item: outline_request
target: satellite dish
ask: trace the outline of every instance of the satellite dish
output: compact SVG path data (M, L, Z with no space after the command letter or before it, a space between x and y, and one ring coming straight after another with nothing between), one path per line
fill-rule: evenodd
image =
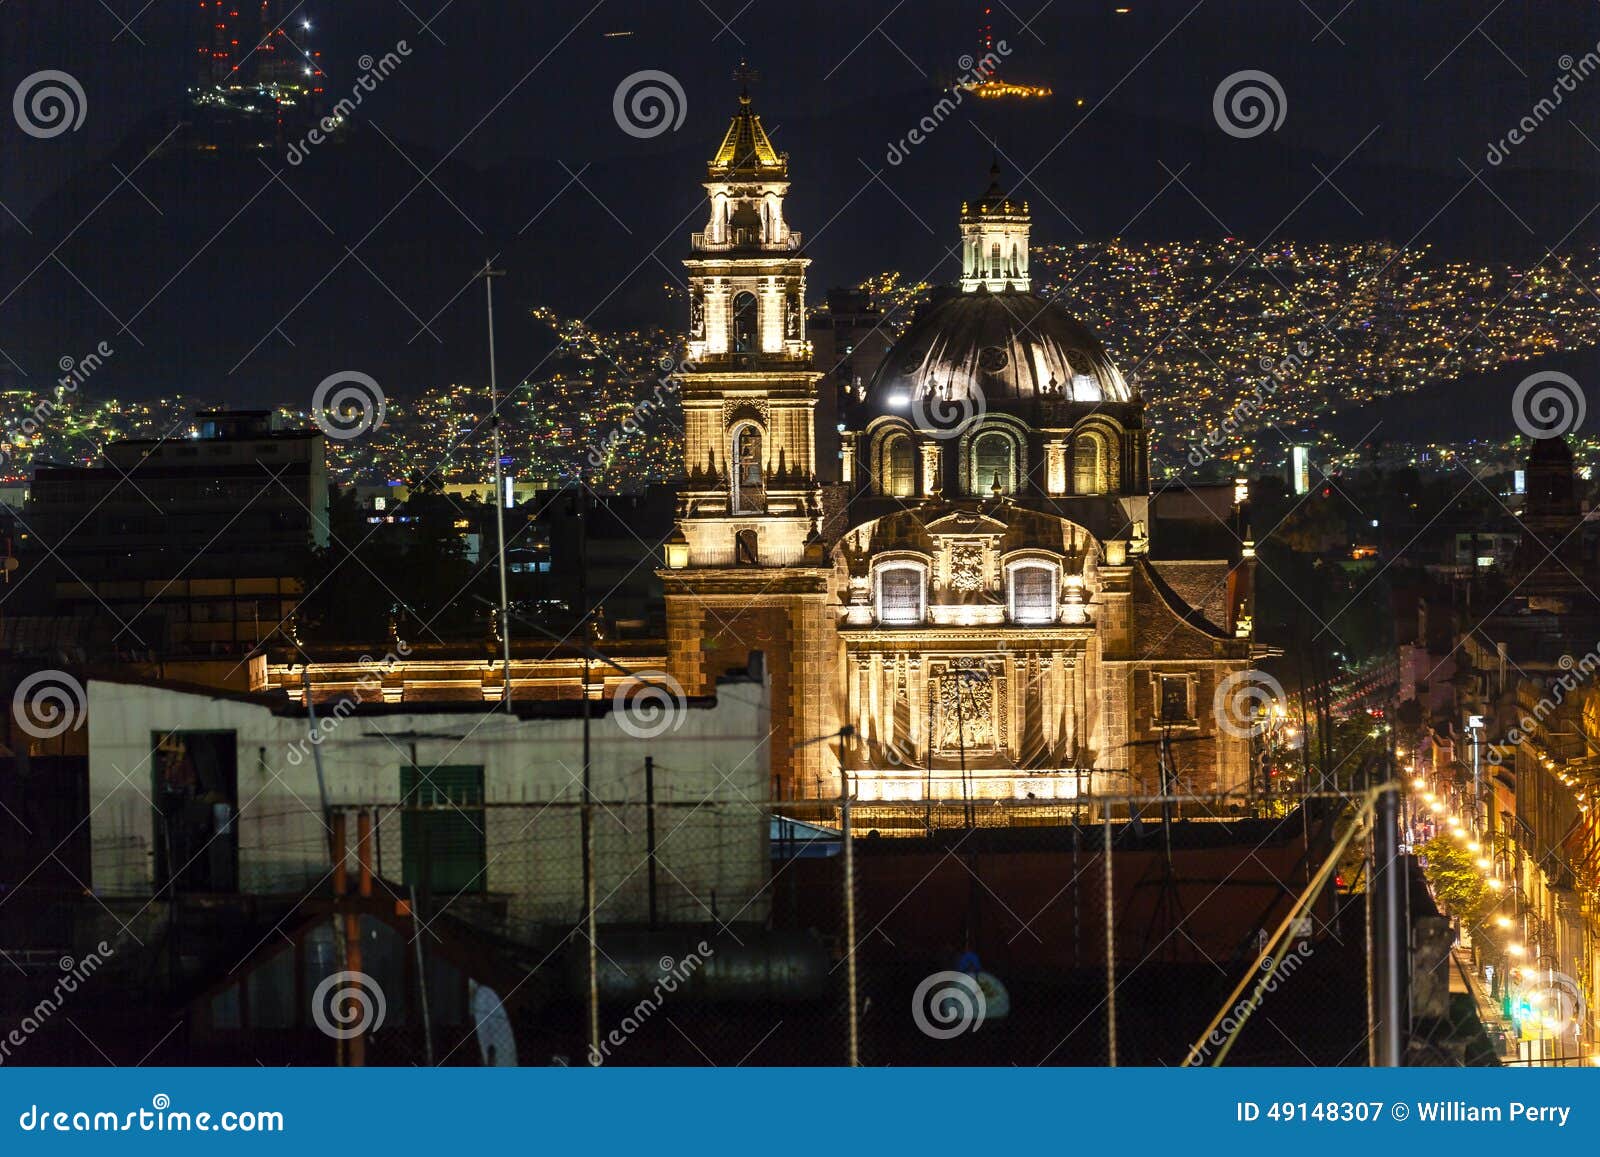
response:
M517 1052L512 1026L501 999L493 989L469 979L469 1002L480 1049L482 1064L487 1067L515 1067L517 1063Z
M1008 990L998 978L986 971L979 971L974 979L985 1000L984 1021L992 1021L1006 1018L1010 1011L1010 1000Z

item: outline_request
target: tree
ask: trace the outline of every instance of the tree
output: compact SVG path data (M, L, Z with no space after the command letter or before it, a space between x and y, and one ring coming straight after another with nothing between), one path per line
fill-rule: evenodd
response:
M1491 904L1492 898L1472 855L1451 837L1441 835L1429 840L1421 849L1425 862L1424 874L1435 897L1450 916L1460 921L1463 927L1473 928L1481 921Z

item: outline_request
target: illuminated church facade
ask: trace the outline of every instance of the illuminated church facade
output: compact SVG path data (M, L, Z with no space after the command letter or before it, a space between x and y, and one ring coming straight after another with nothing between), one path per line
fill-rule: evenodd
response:
M1001 802L1046 813L1090 796L1158 793L1171 774L1186 793L1244 793L1250 785L1248 738L1221 726L1212 705L1220 683L1252 665L1249 543L1225 559L1166 559L1156 548L1143 402L1091 331L1030 287L1030 209L993 183L982 197L960 207L960 284L926 304L868 381L854 385L839 414L840 462L817 462L818 382L805 334L805 255L785 213L789 171L745 97L706 173L710 214L689 255L690 331L681 381L687 477L665 559L669 666L689 693L708 692L718 673L763 650L771 669L774 798L837 798L843 768L868 821L887 830L923 822L922 800Z

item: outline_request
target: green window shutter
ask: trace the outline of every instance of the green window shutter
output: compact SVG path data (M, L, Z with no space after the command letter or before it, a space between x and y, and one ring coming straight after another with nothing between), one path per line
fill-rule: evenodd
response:
M482 765L443 765L430 768L402 766L400 780L402 805L408 809L425 808L431 810L405 810L402 817L403 871L405 884L447 898L463 891L480 892L486 889L485 813L482 807L484 774Z

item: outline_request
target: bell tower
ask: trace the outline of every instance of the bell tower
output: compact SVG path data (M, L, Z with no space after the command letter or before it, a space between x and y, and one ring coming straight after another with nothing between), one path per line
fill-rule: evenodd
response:
M685 260L690 290L690 327L686 363L680 376L685 417L685 464L689 483L681 494L680 525L689 546L689 565L785 566L799 561L809 537L819 528L820 506L815 460L814 419L817 373L811 370L804 330L805 271L810 260L800 254L801 235L791 230L785 215L789 160L774 150L746 91L717 152L707 165L708 218L704 230L691 235L692 255Z
M684 262L689 283L690 313L686 356L678 374L684 418L685 481L679 493L676 531L665 547L665 583L672 672L691 694L710 689L723 670L746 664L750 651L764 651L772 681L772 759L776 793L812 792L826 756L823 744L794 747L825 733L835 640L828 602L831 571L822 542L823 504L816 466L815 412L818 380L805 334L805 256L787 218L788 158L775 150L746 90L705 175L708 217Z
M1028 202L1011 200L1000 187L1000 166L995 162L990 171L991 185L980 200L963 203L961 214L963 253L962 291L968 294L983 288L993 293L1009 289L1027 293L1030 289L1029 266L1030 216Z

